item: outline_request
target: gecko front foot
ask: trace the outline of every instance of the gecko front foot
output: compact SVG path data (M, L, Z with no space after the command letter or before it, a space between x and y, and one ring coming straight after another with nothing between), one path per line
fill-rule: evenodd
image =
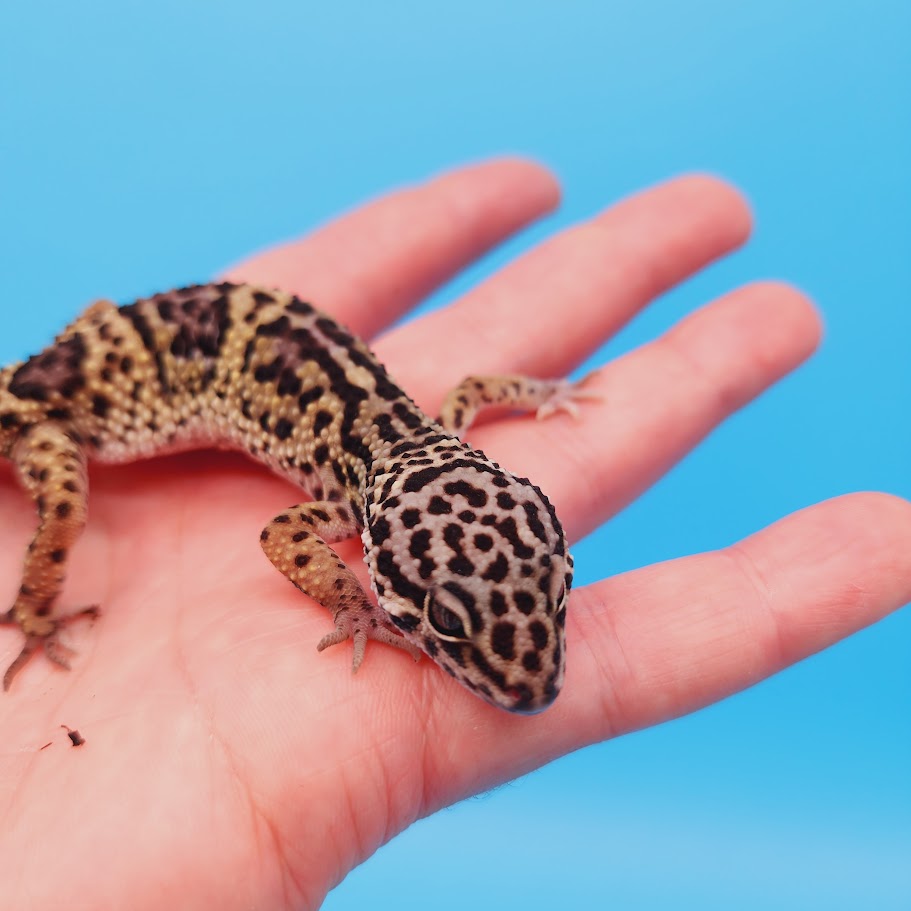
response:
M66 670L70 669L69 660L75 652L62 643L59 636L61 630L73 621L84 619L94 620L101 614L98 606L90 606L64 616L53 618L34 615L21 620L17 619L15 607L0 617L0 624L19 625L26 637L22 650L9 666L3 676L3 691L8 691L15 676L37 650L42 649L49 660Z
M388 628L388 621L384 611L368 603L357 607L340 607L334 616L335 630L324 637L317 645L317 650L320 651L349 639L353 639L354 649L352 672L356 673L364 658L367 640L373 639L404 650L416 661L420 660L421 651L398 633Z

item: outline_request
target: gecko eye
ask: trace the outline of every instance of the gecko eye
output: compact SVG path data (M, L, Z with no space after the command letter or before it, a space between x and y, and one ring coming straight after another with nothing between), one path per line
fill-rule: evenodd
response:
M443 637L452 640L465 640L469 638L464 621L459 612L444 605L434 593L428 592L425 604L427 620L435 631Z
M429 618L431 625L439 632L445 635L465 638L465 633L462 622L458 616L447 608L441 605L437 602L433 602L430 607Z

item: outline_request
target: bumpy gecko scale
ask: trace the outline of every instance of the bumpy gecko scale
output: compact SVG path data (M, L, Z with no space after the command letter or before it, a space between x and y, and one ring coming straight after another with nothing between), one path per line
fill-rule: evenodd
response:
M225 283L183 288L118 307L104 300L89 307L43 353L0 371L0 455L10 460L37 509L40 523L26 554L22 583L11 609L0 620L20 627L26 644L4 675L4 690L35 650L66 668L71 654L59 639L65 624L97 612L91 607L63 615L55 614L71 547L84 529L87 513L87 462L118 463L178 450L216 446L237 448L303 488L313 499L285 510L262 530L261 545L269 559L293 584L332 611L336 628L319 642L320 649L352 638L356 671L370 638L403 648L416 658L424 651L449 674L490 703L515 712L537 712L553 702L565 677L564 621L573 568L562 529L549 501L531 481L512 475L458 437L479 410L490 405L574 411L576 399L590 397L566 383L517 377L469 377L448 396L437 422L423 414L364 345L337 322L289 293ZM378 607L329 545L360 533Z

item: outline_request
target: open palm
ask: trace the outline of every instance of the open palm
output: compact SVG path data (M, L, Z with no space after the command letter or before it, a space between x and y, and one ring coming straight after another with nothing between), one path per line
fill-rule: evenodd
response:
M588 743L662 721L724 697L863 627L911 598L911 506L880 494L854 495L809 508L725 550L652 566L574 591L569 609L567 685L552 709L533 718L511 716L476 699L433 665L374 643L358 676L350 674L350 650L341 646L318 656L314 645L331 627L331 618L274 572L256 544L261 527L300 493L237 456L200 453L93 472L90 526L75 552L62 610L98 602L104 613L94 627L73 626L67 636L78 652L70 674L34 658L0 702L0 877L7 906L111 908L313 908L343 875L415 819ZM713 179L689 176L649 190L540 245L454 305L386 334L373 345L396 379L432 414L449 386L469 373L565 374L659 293L744 241L750 228L745 204L731 188ZM818 341L818 320L804 297L781 283L748 285L692 314L664 336L600 370L589 383L604 399L584 404L581 420L505 418L471 430L470 441L546 490L573 541L593 529L642 492L718 423L807 357ZM310 236L246 262L228 277L294 290L369 339L472 259L557 203L557 188L547 171L519 160L472 166L370 204ZM0 578L11 603L34 518L6 469L0 476ZM0 666L10 663L22 644L15 629L0 631ZM361 573L360 547L352 541L339 551ZM87 744L72 750L60 724L79 729Z

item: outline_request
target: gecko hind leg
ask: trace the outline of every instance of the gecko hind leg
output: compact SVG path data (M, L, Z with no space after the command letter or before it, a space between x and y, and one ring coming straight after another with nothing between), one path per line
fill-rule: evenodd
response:
M70 669L70 659L76 652L60 640L59 634L61 630L72 622L84 619L95 620L100 614L100 609L96 606L90 606L56 618L37 617L33 620L43 620L47 623L35 624L38 628L25 633L25 642L19 654L7 668L4 674L2 684L3 692L8 691L16 674L36 651L43 649L45 656L51 661L66 670ZM11 609L0 617L0 625L22 625L15 615L15 610Z
M14 443L11 449L11 458L20 484L35 504L39 523L25 554L21 584L12 608L0 617L0 622L18 625L25 638L25 645L3 676L3 689L8 690L14 677L36 651L43 650L48 659L67 669L72 652L59 640L59 632L71 621L98 616L98 607L89 607L65 616L52 616L53 608L62 589L71 550L81 535L86 523L88 488L85 452L77 435L65 426L51 420L34 426Z
M519 375L493 375L489 376L469 376L449 392L441 407L438 421L448 431L460 436L471 424L479 412L491 407L506 406L522 411L534 411L538 419L543 419L562 411L577 419L580 413L578 403L585 400L602 401L600 393L583 388L586 378L577 383L564 379L540 379Z

